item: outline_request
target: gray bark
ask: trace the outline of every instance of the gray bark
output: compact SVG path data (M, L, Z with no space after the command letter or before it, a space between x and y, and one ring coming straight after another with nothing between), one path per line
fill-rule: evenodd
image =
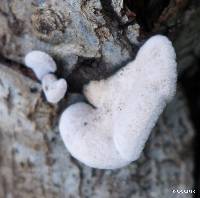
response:
M57 125L60 114L68 104L81 99L80 94L74 94L70 92L60 104L52 106L45 101L40 85L36 80L32 72L23 67L23 59L26 53L35 49L43 50L51 54L58 63L58 75L64 77L68 80L71 91L81 91L82 85L92 79L104 78L133 58L136 50L138 31L138 25L132 25L125 29L121 29L119 23L127 21L126 17L121 18L119 10L120 1L114 0L111 7L111 1L96 0L82 1L70 1L52 0L46 1L40 0L36 1L14 0L1 0L0 5L0 52L1 56L0 75L0 197L5 198L59 197L64 198L76 197L123 198L131 197L154 198L161 197L166 198L180 196L171 190L175 189L192 189L194 183L193 174L194 167L193 160L193 144L194 130L188 113L187 100L180 84L174 99L161 116L148 141L144 151L139 160L124 168L113 171L96 170L86 167L71 157L64 146L59 134ZM175 43L177 51L180 70L180 74L193 64L186 64L182 50L187 49L188 43L182 46L184 35L187 34L188 20L184 20L183 31L178 34ZM185 194L181 197L192 197L192 194ZM192 53L185 52L188 56Z
M40 85L19 73L1 64L0 69L1 94L0 101L1 112L0 129L1 140L0 145L0 154L1 158L0 169L0 197L96 197L155 197L171 197L173 189L192 188L193 182L192 173L193 169L192 156L192 145L193 129L189 120L185 100L180 88L175 98L163 114L153 132L147 144L144 152L138 161L124 168L113 171L109 171L97 170L86 167L70 157L60 138L57 127L57 121L59 116L56 112L57 107L51 107L42 99Z

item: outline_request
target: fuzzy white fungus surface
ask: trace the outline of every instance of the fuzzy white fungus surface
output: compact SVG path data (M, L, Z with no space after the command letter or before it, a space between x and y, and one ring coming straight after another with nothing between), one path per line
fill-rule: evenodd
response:
M131 62L108 79L99 81L93 81L84 87L84 93L90 103L97 108L93 108L91 105L81 102L72 105L64 111L61 117L59 125L60 132L65 145L71 154L76 158L85 164L91 167L105 169L113 169L122 167L138 159L142 151L152 129L167 103L171 100L175 93L177 76L176 65L176 57L175 52L171 43L166 37L158 35L151 38L142 46L137 55L135 60Z
M39 51L35 50L37 51L32 51L28 53L25 57L25 62L26 66L30 68L34 71L36 75L39 80L43 80L41 79L47 74L55 72L57 68L56 64L52 57L46 53L41 51Z
M64 96L67 90L67 83L65 79L57 79L55 75L51 74L48 74L44 76L42 80L42 88L45 94L47 101L51 103L58 103Z

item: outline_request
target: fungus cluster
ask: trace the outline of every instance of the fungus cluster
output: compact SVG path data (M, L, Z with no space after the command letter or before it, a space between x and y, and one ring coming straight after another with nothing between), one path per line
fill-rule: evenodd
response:
M25 58L25 62L26 66L32 69L36 75L38 79L42 82L42 87L45 95L48 102L53 103L58 103L64 96L67 90L67 83L65 79L57 79L54 73L57 69L57 67L55 61L47 53L40 51L31 51L31 52L27 54Z
M108 79L99 81L93 81L84 87L84 94L88 100L92 105L81 102L72 105L64 111L60 119L59 128L61 135L66 147L73 156L85 164L91 167L103 169L114 169L122 167L138 159L142 151L150 133L163 109L172 98L175 93L177 76L176 67L176 58L174 50L170 41L165 36L154 36L145 43L138 53L135 60L131 62Z
M76 103L68 107L62 114L59 123L59 127L60 133L65 145L70 153L78 160L91 167L103 169L114 169L122 167L138 159L144 147L146 141L159 116L168 102L172 99L175 93L177 76L176 65L176 57L174 49L171 43L166 37L158 35L151 38L142 46L134 60L121 69L115 74L107 79L99 81L92 81L84 87L83 92L89 103L81 102ZM68 86L64 79L57 80L54 74L50 74L56 70L56 66L52 58L48 55L39 51L33 51L26 56L25 61L26 65L34 70L37 76L42 82L42 86L47 100L54 103L59 101L64 95Z

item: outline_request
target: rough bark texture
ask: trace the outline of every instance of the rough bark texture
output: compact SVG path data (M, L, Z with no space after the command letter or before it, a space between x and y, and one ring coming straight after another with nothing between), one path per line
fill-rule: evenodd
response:
M44 1L40 0L0 0L0 53L1 57L0 74L0 197L4 198L11 197L17 198L48 197L84 197L115 198L140 197L144 198L171 197L178 197L178 193L173 193L172 189L192 189L194 184L193 172L194 168L193 141L194 133L193 124L189 118L187 98L184 93L181 81L177 93L174 99L162 115L151 136L140 159L125 168L113 171L105 171L88 168L72 158L66 150L58 132L57 123L61 112L66 106L75 101L82 99L81 92L82 86L90 80L103 78L109 75L134 57L137 46L141 44L136 39L139 34L138 25L130 25L126 28L122 28L121 24L127 22L127 17L120 15L120 0L107 1L101 0L71 0L67 1L57 0ZM163 15L161 26L157 24L154 32L169 30L169 35L174 41L178 57L180 79L188 69L195 68L198 64L200 55L199 51L200 41L198 36L199 32L200 12L192 1L184 12L172 1L170 5ZM69 83L70 91L64 100L59 105L53 106L47 104L41 91L41 86L37 82L32 72L23 67L23 59L25 54L34 49L39 49L50 53L58 63L58 75L66 78ZM185 194L181 197L192 197L192 194ZM176 25L177 20L181 20L181 24ZM71 92L78 92L78 95Z
M70 157L61 140L56 125L58 117L55 107L51 107L42 100L40 86L36 83L13 70L1 64L0 68L1 96L0 100L1 108L0 132L1 136L0 152L1 150L0 178L1 182L0 197L6 197L10 195L13 197L101 197L129 197L133 196L144 197L159 197L162 195L167 198L172 194L172 189L188 188L192 188L193 181L192 176L193 164L191 163L192 159L192 152L191 143L193 135L193 131L188 116L185 102L180 88L173 102L169 106L161 118L149 140L144 153L138 161L125 168L114 171L106 171L90 169L82 165Z

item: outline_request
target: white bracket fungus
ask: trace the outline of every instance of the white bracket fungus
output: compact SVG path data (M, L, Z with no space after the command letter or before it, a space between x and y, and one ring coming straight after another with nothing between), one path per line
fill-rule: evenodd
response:
M52 74L48 74L44 76L42 80L42 87L46 97L47 101L51 103L58 103L64 96L67 90L67 84L65 79L61 79L57 80L56 76Z
M151 38L142 46L137 55L135 60L131 62L108 79L99 81L93 81L84 87L84 93L88 100L95 108L83 102L77 103L72 105L63 112L59 124L60 133L65 144L71 154L79 160L90 167L106 169L113 169L122 167L139 158L140 155L151 131L167 103L170 101L175 93L177 76L176 65L176 56L171 43L166 37L157 35Z
M25 62L26 66L32 69L35 73L39 80L42 81L42 87L46 97L47 101L51 103L58 103L64 96L67 90L67 83L65 79L57 79L55 75L50 73L56 72L57 68L55 61L47 53L40 51L31 51L31 52L27 54L25 58Z
M25 58L25 62L26 66L32 69L36 75L39 80L43 80L41 79L47 74L55 72L57 68L56 65L56 64L52 57L47 54L47 53L40 51L32 51L28 53Z

